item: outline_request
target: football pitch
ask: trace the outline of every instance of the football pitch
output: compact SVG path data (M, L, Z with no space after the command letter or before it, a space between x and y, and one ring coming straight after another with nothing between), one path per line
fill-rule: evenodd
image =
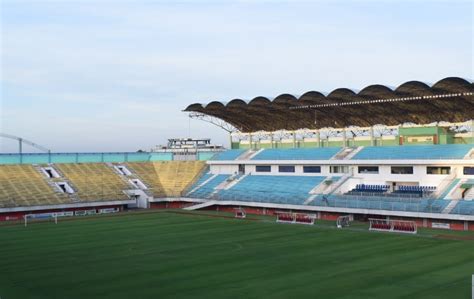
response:
M289 298L471 298L471 276L474 272L474 242L472 233L422 230L418 236L373 232L368 232L365 224L357 224L345 229L336 229L333 222L317 221L314 226L278 224L271 217L254 217L244 220L220 217L225 214L204 215L195 213L179 214L171 211L138 214L134 213L69 220L60 219L57 225L50 222L32 224L25 228L20 224L0 226L0 299L28 298ZM439 237L438 233L459 239Z

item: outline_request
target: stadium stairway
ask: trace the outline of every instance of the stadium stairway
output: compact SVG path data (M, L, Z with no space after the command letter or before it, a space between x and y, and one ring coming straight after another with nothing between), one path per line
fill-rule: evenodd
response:
M55 164L55 168L59 169L64 176L70 181L75 189L78 196L81 201L91 202L115 200L127 200L128 196L124 192L124 190L130 189L130 185L125 182L113 171L104 163L79 163L75 164Z
M216 193L220 191L215 188L221 184L231 176L229 175L222 175L220 174L216 175L210 174L206 174L200 178L194 185L196 187L191 187L191 191L187 193L186 197L206 199L216 194Z
M331 160L344 160L349 159L352 157L364 147L344 147L346 148L342 148L341 151L331 158Z
M126 166L120 163L106 163L106 165L110 167L112 171L113 171L132 189L138 190L138 189L142 191L144 196L149 197L153 197L153 192L149 189L150 187L139 177L137 173L127 167L127 170L131 173L125 174L119 171L118 171L116 167L122 166ZM136 179L143 183L145 185L147 189L138 188L138 187L131 183L131 180L135 180ZM129 197L132 193L127 191L126 193Z
M457 200L451 200L447 206L443 209L442 213L445 214L450 214L452 210L456 207L459 201Z
M58 178L50 178L46 177L41 169L44 165L33 164L34 169L43 177L50 186L56 193L63 194L71 199L72 202L75 203L80 202L80 199L77 194L77 190L67 177L65 177L59 169L53 165L46 165L49 167L53 168L57 173L60 177ZM56 184L58 182L65 182L76 192L72 193L67 193L61 192Z
M194 205L183 208L185 210L196 210L211 206L217 203L217 201L215 200L212 200L208 201Z
M449 195L456 189L459 184L461 180L462 179L456 178L458 179L455 179L447 186L439 197L441 199L449 199Z

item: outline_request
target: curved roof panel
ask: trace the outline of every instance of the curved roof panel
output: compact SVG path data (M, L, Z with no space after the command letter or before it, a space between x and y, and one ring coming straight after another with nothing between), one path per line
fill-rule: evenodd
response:
M215 101L211 102L207 105L197 103L189 105L184 111L191 112L198 112L219 118L231 124L243 132L251 132L263 130L270 131L283 129L290 130L303 128L314 129L325 127L368 126L379 124L396 125L409 122L421 124L427 124L440 121L459 122L474 119L474 84L464 79L456 77L450 77L440 80L431 86L419 81L408 81L393 89L379 84L367 86L357 93L347 88L339 88L332 91L326 97L323 93L316 91L309 91L298 97L290 94L281 94L271 101L268 97L259 96L248 102L240 99L234 99L227 103Z

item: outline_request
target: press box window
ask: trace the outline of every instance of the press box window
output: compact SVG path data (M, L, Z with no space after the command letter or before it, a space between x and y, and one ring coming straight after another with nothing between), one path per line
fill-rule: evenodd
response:
M271 166L263 165L260 165L256 166L256 172L271 172Z
M450 167L427 167L427 174L440 175L446 175L450 174Z
M349 173L349 167L347 166L330 166L330 173Z
M358 169L358 173L362 173L362 174L366 173L367 174L378 174L379 172L379 167L377 166L359 166Z
M306 173L321 173L321 167L319 166L303 166L303 172Z
M463 172L464 175L474 175L474 167L464 167Z
M391 174L413 174L413 167L397 166L392 166L391 169Z
M295 171L295 166L292 166L283 165L279 166L279 172L290 173L294 173Z

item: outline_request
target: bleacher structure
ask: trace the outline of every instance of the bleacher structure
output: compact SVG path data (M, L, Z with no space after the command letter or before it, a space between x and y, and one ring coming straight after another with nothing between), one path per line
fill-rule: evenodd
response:
M372 161L364 154L362 160L356 155L347 160L345 155L340 155L344 148L318 149L259 149L255 155L249 154L252 150L239 154L240 157L249 157L249 159L235 159L235 149L228 156L228 161L220 159L208 161L209 171L199 179L186 195L189 199L199 199L210 202L207 206L199 202L199 207L225 209L225 207L259 207L268 214L273 210L296 210L308 212L358 215L362 217L367 214L387 217L400 216L434 222L447 222L454 227L461 224L464 229L471 229L474 218L474 202L471 198L462 196L470 193L472 186L470 177L474 168L474 160L470 157L474 150L474 145L420 145L423 155L416 153L417 146L406 146L390 147L383 157L383 146L375 150L371 147L362 147L358 149L359 153L377 153ZM440 153L444 153L445 159L440 159Z
M103 201L124 200L128 199L127 195L122 191L132 188L126 182L120 179L106 164L100 163L76 163L72 164L56 164L57 169L68 178L80 199L83 201Z
M44 204L63 204L72 202L70 198L65 194L60 192L56 189L48 184L46 180L42 176L32 165L0 165L0 208L5 208L27 206L34 206Z
M356 93L346 88L337 89L327 94L311 91L298 97L283 93L275 98L257 97L249 101L235 99L226 103L193 104L184 109L193 117L218 125L230 132L230 150L207 148L202 153L196 148L190 154L186 144L176 152L162 147L158 152L114 153L0 154L0 220L15 216L18 212L45 211L107 207L115 209L136 208L174 208L224 210L232 213L244 209L246 214L256 213L277 215L282 222L306 222L321 218L335 220L342 215L361 220L376 219L374 230L411 231L413 227L401 221L415 222L417 226L470 230L474 229L474 84L461 78L449 77L430 86L418 81L406 82L393 90L381 85L371 85ZM57 170L59 177L45 177L40 170L47 166Z

